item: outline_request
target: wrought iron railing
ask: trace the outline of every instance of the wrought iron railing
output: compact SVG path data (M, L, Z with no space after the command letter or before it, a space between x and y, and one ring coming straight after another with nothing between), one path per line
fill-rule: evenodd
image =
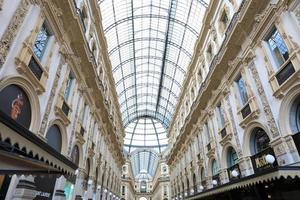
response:
M227 135L226 127L224 127L220 132L222 139L226 137L225 136Z
M275 76L279 85L283 84L291 75L295 73L295 70L293 65L291 61L290 61L285 64L285 65Z
M240 15L242 12L242 11L250 1L243 0L240 5L239 10L235 13L234 14L224 34L224 39L217 53L214 57L212 61L209 66L209 70L207 75L205 79L201 84L198 90L198 95L193 104L198 101L201 95L200 95L203 91L204 88L206 88L205 86L208 82L211 74L222 56L222 55L227 48L227 45L226 45L229 39L229 36L232 32L235 25L236 25ZM189 116L192 115L192 112L190 112L186 117L187 119L191 117ZM182 128L181 127L180 132L184 129Z
M64 99L62 106L62 108L61 108L64 114L68 117L70 110L70 108Z
M85 130L81 124L80 129L80 133L83 137L84 136Z
M249 102L242 108L241 113L244 120L248 115L252 114L251 113L251 108Z
M41 80L41 78L43 74L43 70L38 62L38 60L37 62L34 56L32 56L29 62L28 66L31 71L38 80Z

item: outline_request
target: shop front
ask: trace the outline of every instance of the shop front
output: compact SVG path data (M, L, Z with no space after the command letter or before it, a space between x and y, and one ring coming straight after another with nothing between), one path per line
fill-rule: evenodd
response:
M30 192L32 195L32 199L45 200L52 199L54 195L57 196L65 196L65 192L62 190L55 190L55 187L59 178L63 177L70 186L75 182L75 170L78 168L77 165L61 154L35 134L30 131L25 127L1 111L0 112L0 174L0 199L5 199L6 195L10 194L17 195L22 198L22 197L26 192ZM14 189L13 193L8 191ZM17 198L13 196L9 198Z

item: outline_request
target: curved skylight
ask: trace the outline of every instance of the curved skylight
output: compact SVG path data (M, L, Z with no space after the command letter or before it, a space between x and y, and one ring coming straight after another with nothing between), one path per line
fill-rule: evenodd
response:
M164 128L160 122L152 118L141 118L137 119L128 125L125 129L125 133L124 146L125 150L129 153L134 151L135 149L140 148L148 148L160 153L167 147L168 141L166 129Z
M108 51L110 58L122 115L123 122L125 127L132 122L142 117L148 117L158 120L165 128L169 127L186 73L187 68L192 58L195 44L199 34L203 17L208 3L204 0L99 0L98 3L100 5L103 27L107 42L108 47Z
M136 180L151 180L154 176L158 163L159 160L158 155L157 153L148 149L142 149L134 151L131 155L131 158L133 173Z

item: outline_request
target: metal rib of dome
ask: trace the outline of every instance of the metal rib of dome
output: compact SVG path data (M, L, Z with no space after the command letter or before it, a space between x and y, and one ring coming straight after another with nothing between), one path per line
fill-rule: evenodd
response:
M135 179L142 180L148 180L154 177L155 172L157 168L159 159L157 153L154 152L150 150L144 149L142 150L137 150L132 153L131 157L131 161L133 164L132 168Z
M157 120L167 129L174 113L188 65L192 59L195 43L199 34L205 10L207 6L207 2L203 0L102 0L98 1L101 11L103 27L107 42L109 54L110 58L122 115L123 122L125 127L130 123L141 117L149 117Z
M138 149L142 149L146 148L151 149L158 153L160 153L167 147L168 141L166 129L164 128L160 122L152 118L141 118L137 119L128 125L125 129L124 147L127 152L130 153L134 151L138 148Z

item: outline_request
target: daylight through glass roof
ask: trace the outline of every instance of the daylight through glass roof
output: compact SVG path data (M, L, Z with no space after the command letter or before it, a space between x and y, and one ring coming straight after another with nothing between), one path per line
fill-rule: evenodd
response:
M166 129L164 128L160 122L152 118L141 118L137 119L128 125L125 129L125 133L124 146L125 150L129 153L133 152L135 149L140 148L146 148L146 147L153 150L158 153L160 153L167 147L168 141Z
M153 178L158 164L159 159L157 153L154 152L148 149L144 149L142 150L137 150L133 152L131 157L131 161L133 164L132 166L133 172L135 179L142 180L149 180Z
M198 37L206 7L207 7L207 1L201 0L99 0L102 18L103 27L108 45L108 51L110 58L122 115L123 122L125 127L130 123L141 117L148 117L158 120L167 129L172 118L181 89L187 68L191 60L193 54L195 43Z

